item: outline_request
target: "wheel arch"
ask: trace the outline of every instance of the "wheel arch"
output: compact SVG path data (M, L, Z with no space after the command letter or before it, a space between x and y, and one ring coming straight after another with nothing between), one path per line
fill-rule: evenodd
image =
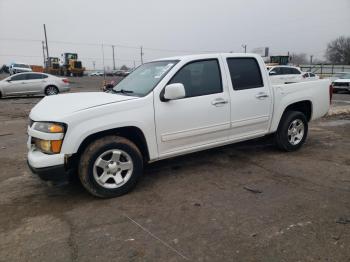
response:
M150 160L149 151L146 139L144 134L141 129L135 126L124 126L126 127L122 127L105 130L92 134L91 134L85 138L79 146L77 153L73 154L77 157L74 158L79 158L82 153L89 144L97 139L110 135L115 135L123 137L130 140L131 141L138 147L141 152L144 159L147 163Z
M280 116L277 127L280 125L282 119L284 114L289 111L296 111L300 112L304 114L308 122L312 119L312 113L313 109L312 106L312 101L308 100L301 100L303 101L298 101L290 104L285 107Z
M282 115L287 111L296 111L300 112L304 114L308 122L312 119L312 102L309 100L304 100L302 101L296 102L289 105L285 108Z

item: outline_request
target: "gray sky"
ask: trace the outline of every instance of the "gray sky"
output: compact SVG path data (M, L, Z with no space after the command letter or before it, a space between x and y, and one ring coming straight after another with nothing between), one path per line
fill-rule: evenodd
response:
M303 52L322 59L327 42L341 35L350 35L350 0L334 0L330 1L310 0L194 0L158 0L136 1L102 0L96 1L76 0L0 0L0 64L18 61L34 64L42 64L42 52L40 40L43 40L43 22L47 26L50 56L59 56L64 52L77 52L87 68L92 68L92 61L96 61L96 68L102 68L102 51L101 44L105 43L105 66L112 66L112 54L110 44L135 47L144 46L145 61L160 57L211 51L229 52L228 51L242 52L242 44L248 44L248 51L258 47L269 46L272 54L284 54L288 52ZM140 57L138 48L129 48L116 46L117 67L123 64L132 65L134 60L139 64ZM26 39L34 41L17 41L20 39Z

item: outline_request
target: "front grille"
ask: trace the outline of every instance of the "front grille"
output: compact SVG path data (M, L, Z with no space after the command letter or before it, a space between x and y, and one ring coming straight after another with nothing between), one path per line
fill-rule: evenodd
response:
M349 83L337 82L336 83L335 81L334 86L339 86L348 87L349 85Z

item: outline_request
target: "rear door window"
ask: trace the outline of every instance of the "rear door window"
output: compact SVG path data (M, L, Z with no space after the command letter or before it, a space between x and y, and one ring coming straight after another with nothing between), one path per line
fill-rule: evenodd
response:
M295 68L289 68L290 72L290 74L301 74L299 70Z
M44 76L40 74L28 73L30 74L26 74L26 79L29 80L36 80L44 78L41 76Z
M255 58L228 58L227 61L230 73L232 85L234 90L242 90L256 88L263 87L263 82L260 68L258 63Z

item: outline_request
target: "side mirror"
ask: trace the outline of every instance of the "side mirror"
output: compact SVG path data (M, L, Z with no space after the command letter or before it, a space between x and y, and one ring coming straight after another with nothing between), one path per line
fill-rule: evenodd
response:
M269 72L269 75L276 75L277 74L275 70L274 72L273 70Z
M186 95L184 85L181 83L175 83L173 84L167 85L164 90L163 100L161 101L166 101L180 99L185 97Z
M11 79L9 79L5 80L10 83L11 81Z

